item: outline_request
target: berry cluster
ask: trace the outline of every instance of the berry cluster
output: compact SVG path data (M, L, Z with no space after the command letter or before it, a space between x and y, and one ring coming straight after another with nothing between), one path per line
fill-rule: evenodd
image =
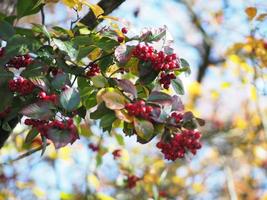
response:
M0 119L2 119L6 117L11 111L11 107L9 107L4 110L5 111L0 112Z
M133 51L133 55L139 59L146 62L149 61L152 63L153 67L156 71L160 71L173 70L177 68L179 68L179 61L178 63L176 54L173 54L167 55L162 51L156 52L156 50L151 46L138 44L134 49Z
M171 118L175 120L175 123L180 123L183 119L183 113L175 112L174 111L171 115Z
M77 129L73 122L73 121L71 118L67 120L63 122L64 121L55 120L51 121L51 122L43 120L27 119L24 121L25 125L32 126L36 128L41 135L47 136L47 134L50 129L54 129L65 130L72 132L71 133L76 135L77 133Z
M100 69L98 65L99 64L94 63L90 63L89 65L89 69L86 74L87 77L92 77L98 75L100 73Z
M140 117L145 119L149 120L152 112L153 111L153 107L148 105L146 105L145 101L141 100L139 101L137 101L133 103L128 103L125 105L125 109L128 111L129 115Z
M174 161L178 158L184 158L186 151L188 150L194 155L196 154L197 150L201 148L201 145L199 141L201 135L198 131L188 130L184 130L179 134L177 134L167 142L163 141L162 140L157 143L157 147L162 150L161 151L164 155L165 159Z
M20 94L21 95L26 95L30 94L34 90L35 86L30 80L25 79L21 77L19 77L19 78L11 80L9 80L8 84L9 88L12 92L16 92Z
M135 187L137 182L141 180L142 179L134 175L127 175L127 188L131 189Z
M6 67L11 68L17 68L15 69L25 68L30 64L32 63L32 58L28 55L30 54L25 54L27 55L22 55L16 56L9 61L6 65Z
M57 103L58 98L56 94L47 95L46 93L42 91L42 92L39 93L38 96L40 100L45 101L49 101L53 103Z
M170 73L168 74L164 72L162 72L160 76L160 80L159 81L162 86L163 84L163 88L168 89L169 89L170 83L171 85L171 80L176 78L175 74L174 73Z

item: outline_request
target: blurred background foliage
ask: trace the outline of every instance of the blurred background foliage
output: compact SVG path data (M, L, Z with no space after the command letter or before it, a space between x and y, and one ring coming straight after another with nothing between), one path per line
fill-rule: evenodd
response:
M74 144L56 151L51 144L42 158L39 152L25 158L12 162L19 155L36 146L41 142L37 139L31 146L25 146L24 141L28 131L22 126L18 126L5 146L0 152L1 163L0 168L0 199L46 199L61 200L98 199L103 200L162 199L267 199L267 120L266 100L267 88L266 82L267 52L267 0L145 0L127 0L111 14L119 18L119 26L127 26L131 35L145 27L159 27L166 24L174 37L177 51L182 57L189 61L192 68L192 75L182 77L186 84L187 93L183 98L187 108L206 120L206 124L202 129L203 136L202 141L203 147L196 156L173 162L164 161L162 155L155 149L155 142L144 145L135 142L135 138L123 137L120 131L112 133L114 137L102 132L98 123L89 119L82 127L83 136ZM65 27L69 27L70 22L76 18L74 11L65 5L69 1L46 0L51 3L45 6L46 22L48 27L59 25ZM14 13L15 1L0 0L1 12ZM16 23L20 26L41 20L40 15L34 15L23 19ZM131 175L139 178L136 185L131 185ZM114 25L112 21L100 24L98 28L106 24ZM80 16L84 15L87 10L80 10Z

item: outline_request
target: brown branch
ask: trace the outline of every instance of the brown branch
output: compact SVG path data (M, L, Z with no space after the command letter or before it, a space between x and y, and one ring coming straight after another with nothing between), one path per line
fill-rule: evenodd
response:
M196 78L199 83L202 82L203 79L206 73L208 67L212 64L218 64L224 62L224 59L222 59L212 60L210 57L213 45L212 40L212 39L208 34L203 27L199 18L195 12L192 8L192 7L188 2L187 0L178 0L178 2L181 2L186 7L188 11L191 16L191 19L193 24L200 33L202 35L203 41L202 48L198 48L198 50L202 58L202 61L198 69L197 77Z
M104 15L108 15L109 14L114 10L120 6L126 0L101 0L98 4L104 11ZM97 19L93 13L93 12L89 11L80 21L80 22L87 26L91 30L95 28L102 20L103 19Z

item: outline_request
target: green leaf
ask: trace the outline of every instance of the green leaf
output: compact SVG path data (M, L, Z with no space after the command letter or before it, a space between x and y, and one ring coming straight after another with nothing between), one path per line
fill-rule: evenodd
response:
M39 76L41 76L43 73L44 68L44 64L37 61L33 63L29 65L28 65L26 69L22 71L21 76L25 77L26 78L34 77Z
M60 98L60 102L63 108L68 111L72 111L79 107L80 101L80 96L79 91L75 88L68 88L61 93Z
M137 98L137 90L134 84L129 80L124 79L120 80L119 79L115 79L115 80L117 84L124 92L132 94L134 98Z
M163 92L155 91L153 91L148 98L147 101L160 104L166 104L171 105L172 103L172 97L169 95Z
M171 81L171 84L173 88L177 94L184 95L184 88L181 80L177 77L177 78Z
M68 41L62 41L58 39L53 39L53 40L56 45L61 51L65 53L69 56L71 60L76 60L77 56L78 56L78 52L74 47L73 43Z
M26 116L34 119L45 120L47 120L51 118L54 114L51 110L55 108L54 107L51 103L45 102L39 102L37 103L36 103L29 105L26 107L22 109L21 113Z
M112 127L112 123L116 120L116 117L114 113L110 113L106 114L102 117L101 118L100 125L103 129L104 131L108 131L110 132Z
M154 134L154 128L153 124L149 121L143 119L139 119L135 118L134 121L134 127L138 136L142 139L148 142L149 141L153 138Z
M92 81L94 86L97 88L102 88L106 87L108 83L107 82L106 78L101 75L96 75L98 76L94 76L91 78L91 82Z
M190 64L184 59L182 58L180 58L180 68L176 71L181 72L186 72L187 74L191 74Z
M166 25L165 27L156 29L149 29L140 36L140 39L143 41L149 42L158 41L165 37L166 37Z
M97 108L94 112L90 113L90 118L93 119L99 119L105 114L109 113L113 113L114 112L106 107L104 102L103 102L99 104Z
M125 145L124 141L124 137L123 136L119 134L115 134L115 137L119 145L123 145L121 146Z
M89 53L93 51L96 47L92 46L87 46L89 47L85 46L87 47L80 47L78 50L78 54L77 59L78 61L88 56Z
M7 86L7 83L4 83L6 84L0 86L0 96L3 97L5 97L1 99L0 110L0 112L4 111L6 109L10 106L12 105L13 95L12 91L11 93Z
M103 50L107 52L112 52L115 46L116 47L118 44L119 43L115 40L111 39L107 37L104 37L102 38L98 41L96 41L95 45Z
M2 84L7 82L9 80L13 78L14 74L12 72L8 71L1 67L0 70L0 85L2 85Z
M67 82L69 82L68 75L65 73L58 73L53 79L51 83L52 87L56 89L60 89L65 85L66 85Z
M36 128L34 128L30 130L26 137L25 142L26 144L30 144L39 133Z
M67 130L61 130L53 128L52 128L48 130L47 134L47 138L51 140L54 144L56 149L63 147L70 143L72 144L75 140L79 138L78 134L75 132Z
M18 18L22 18L22 17L34 14L40 11L41 8L43 4L41 3L44 1L40 0L18 0L17 5L17 16Z
M107 56L109 57L106 57L100 60L98 63L99 66L102 71L105 72L108 67L113 64L113 57L111 56ZM103 56L105 56L104 54Z
M6 131L11 132L12 130L12 129L9 124L8 122L4 122L2 125L2 129Z
M41 33L45 35L49 40L51 40L51 36L47 29L44 25L37 24L33 24L32 30L37 33Z
M97 101L96 98L97 92L95 92L91 93L88 97L84 98L82 98L83 100L83 105L87 108L85 109L89 109L97 105Z
M5 40L7 40L15 34L15 31L12 25L6 21L2 20L0 20L0 39L7 41Z
M140 83L144 84L145 85L150 83L153 82L158 75L159 72L156 72L152 67L151 63L149 62L144 62L140 64L139 65L139 77Z

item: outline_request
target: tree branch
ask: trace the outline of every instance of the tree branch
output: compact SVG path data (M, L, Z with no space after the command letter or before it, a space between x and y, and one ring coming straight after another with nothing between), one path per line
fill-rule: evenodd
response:
M188 11L191 16L191 19L193 24L200 33L202 35L203 41L202 48L199 48L198 50L202 58L202 61L198 69L198 71L196 79L199 83L201 83L206 73L208 66L212 64L218 64L225 61L223 60L225 59L217 59L216 61L211 59L210 57L213 45L212 40L212 39L208 34L203 27L199 18L195 12L192 8L192 7L188 2L187 0L178 0L179 3L180 1L183 5L184 4Z
M108 15L109 14L114 10L120 6L126 0L101 0L98 4L104 11L104 15ZM91 30L95 28L102 20L103 19L97 19L92 11L89 11L80 21L80 22L87 26Z

